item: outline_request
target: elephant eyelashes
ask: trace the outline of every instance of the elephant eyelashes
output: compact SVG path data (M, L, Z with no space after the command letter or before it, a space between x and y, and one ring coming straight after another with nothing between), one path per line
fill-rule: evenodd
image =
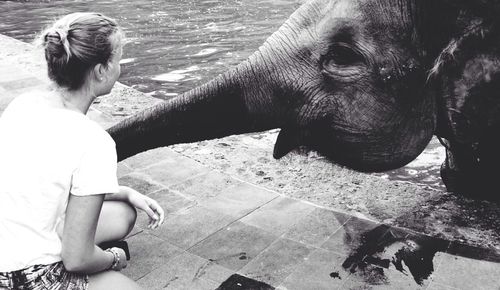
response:
M328 54L325 55L322 59L323 73L324 73L333 77L347 77L345 78L354 77L360 74L362 68L365 64L365 60L363 56L359 53L353 49L349 47L341 45L336 45L331 48Z

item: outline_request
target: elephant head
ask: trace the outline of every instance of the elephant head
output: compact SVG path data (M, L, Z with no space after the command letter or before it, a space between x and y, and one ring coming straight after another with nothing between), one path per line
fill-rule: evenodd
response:
M119 123L108 130L116 142L120 160L140 152L156 147L216 138L236 134L281 128L274 150L274 157L280 158L298 146L304 146L318 151L338 163L363 171L380 171L400 167L416 158L426 146L437 129L442 132L449 132L448 117L450 100L440 96L453 82L455 78L444 75L446 71L456 70L445 68L449 62L444 51L450 50L456 37L464 34L489 11L487 0L478 1L476 6L468 1L428 0L312 0L303 4L253 55L233 69L200 86L170 100L150 108ZM443 137L450 139L447 133L443 133Z

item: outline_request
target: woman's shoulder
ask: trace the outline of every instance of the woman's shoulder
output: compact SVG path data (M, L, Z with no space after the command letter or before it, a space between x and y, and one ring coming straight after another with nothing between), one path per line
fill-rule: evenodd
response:
M25 92L18 96L13 99L9 104L7 108L14 108L29 105L32 101L36 100L36 96L39 95L37 92L33 91L27 91L29 92Z
M98 123L87 116L82 114L79 116L75 114L73 117L76 118L73 127L72 131L78 134L78 139L89 146L92 147L110 146L115 147L115 142L106 130Z
M93 138L94 140L98 140L102 142L108 143L112 142L114 146L114 141L106 130L100 125L96 122L85 116L85 125L88 130L89 136Z
M19 116L24 116L24 117L32 115L35 110L39 107L39 97L46 92L40 91L29 91L15 97L8 105L2 115L3 118Z
M21 94L16 97L9 103L8 108L23 108L27 110L34 109L38 110L49 107L48 101L49 97L52 92L48 89L42 89L38 89L25 92Z

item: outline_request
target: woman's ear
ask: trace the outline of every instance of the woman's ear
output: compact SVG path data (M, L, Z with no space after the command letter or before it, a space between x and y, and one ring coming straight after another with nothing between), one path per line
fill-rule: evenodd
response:
M106 74L106 67L105 67L101 64L99 63L95 65L93 70L93 74L97 81L100 82L105 78Z

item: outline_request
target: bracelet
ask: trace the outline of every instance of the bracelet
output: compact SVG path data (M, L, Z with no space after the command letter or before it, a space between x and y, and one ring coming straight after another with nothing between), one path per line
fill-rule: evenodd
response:
M107 252L109 252L113 254L113 261L108 270L117 270L118 264L119 266L120 258L119 254L115 249L111 248L110 248L105 250Z

